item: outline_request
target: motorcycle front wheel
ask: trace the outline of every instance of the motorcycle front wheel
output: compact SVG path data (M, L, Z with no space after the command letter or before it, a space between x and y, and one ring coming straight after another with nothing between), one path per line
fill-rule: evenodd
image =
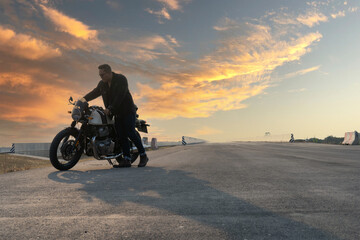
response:
M51 144L50 149L49 155L51 164L58 170L63 171L71 169L79 160L83 152L83 147L81 141L75 142L77 137L78 133L77 129L71 128L66 128L58 133L53 140Z

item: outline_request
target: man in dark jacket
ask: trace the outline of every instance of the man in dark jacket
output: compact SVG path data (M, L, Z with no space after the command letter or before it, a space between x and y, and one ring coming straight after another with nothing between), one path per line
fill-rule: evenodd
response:
M138 149L140 156L140 162L138 167L145 167L148 161L148 158L146 154L140 138L137 134L135 129L136 111L132 96L128 88L128 83L126 77L123 75L112 72L111 67L107 64L103 64L98 67L101 79L96 88L84 96L85 101L90 101L102 95L105 108L105 112L108 116L111 114L115 116L115 127L123 149L124 159L120 161L118 167L131 167L130 147L128 139L129 137Z

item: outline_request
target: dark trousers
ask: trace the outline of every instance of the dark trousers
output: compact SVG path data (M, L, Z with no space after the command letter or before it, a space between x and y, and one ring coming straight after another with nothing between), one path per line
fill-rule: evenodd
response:
M129 157L130 157L130 148L129 139L134 143L137 148L139 153L141 154L145 153L145 150L143 146L140 138L135 129L135 113L131 113L125 116L115 116L115 126L117 134L122 146L124 156Z

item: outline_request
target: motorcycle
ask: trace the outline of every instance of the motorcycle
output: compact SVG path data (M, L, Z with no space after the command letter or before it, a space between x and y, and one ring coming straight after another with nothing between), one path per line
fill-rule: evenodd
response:
M49 155L51 164L57 169L61 171L69 170L77 164L84 152L88 156L92 156L98 160L107 160L112 167L114 164L112 160L114 159L118 162L120 162L124 156L123 155L121 144L117 137L113 116L106 115L103 108L98 106L89 106L87 102L78 101L74 102L72 97L69 98L69 103L74 106L72 110L68 112L72 114L72 120L71 126L59 132L54 138L50 146ZM138 130L136 132L141 139L138 131L148 133L147 127L151 126L143 120L137 118L140 116L136 113L136 121L135 126ZM131 162L134 162L137 158L139 154L136 148L129 138L131 158ZM82 124L79 128L75 127L78 123Z

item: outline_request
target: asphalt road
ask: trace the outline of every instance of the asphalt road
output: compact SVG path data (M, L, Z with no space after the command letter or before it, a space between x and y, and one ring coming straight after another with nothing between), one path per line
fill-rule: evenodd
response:
M210 144L174 147L149 152L150 162L146 168L111 169L106 161L93 161L81 162L71 170L61 173L52 167L4 174L0 176L0 239L199 239L331 239L360 239L360 146L343 146L297 143L236 143Z

